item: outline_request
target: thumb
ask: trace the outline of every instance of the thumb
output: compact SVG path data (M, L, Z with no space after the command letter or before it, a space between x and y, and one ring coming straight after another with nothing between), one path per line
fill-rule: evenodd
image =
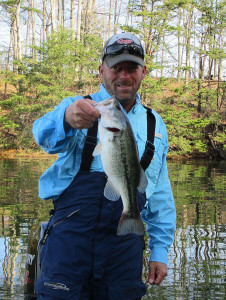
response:
M156 267L151 265L150 263L149 268L149 283L152 284L154 283L156 275Z

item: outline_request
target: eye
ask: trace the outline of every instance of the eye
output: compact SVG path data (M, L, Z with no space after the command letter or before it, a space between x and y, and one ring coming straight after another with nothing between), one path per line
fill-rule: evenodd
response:
M139 65L137 64L131 64L133 65L129 66L128 71L131 72L136 71L139 67Z
M112 67L112 69L117 70L121 69L120 68L119 65L116 65Z

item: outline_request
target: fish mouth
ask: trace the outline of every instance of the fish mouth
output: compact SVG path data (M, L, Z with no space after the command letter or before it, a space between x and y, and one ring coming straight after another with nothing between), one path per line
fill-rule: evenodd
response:
M118 128L112 127L114 128L110 127L107 127L106 129L111 132L112 132L116 133L122 131Z

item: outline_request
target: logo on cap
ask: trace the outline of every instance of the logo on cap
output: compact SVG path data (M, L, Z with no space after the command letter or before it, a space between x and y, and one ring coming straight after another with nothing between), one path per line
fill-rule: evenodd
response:
M121 39L123 38L117 40L118 45L119 44L132 44L133 42L133 40L129 39Z

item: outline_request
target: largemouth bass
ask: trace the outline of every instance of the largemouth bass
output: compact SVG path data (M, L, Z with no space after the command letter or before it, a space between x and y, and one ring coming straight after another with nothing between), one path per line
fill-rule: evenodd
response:
M136 198L137 190L142 193L145 191L147 184L147 179L145 174L140 165L138 152L136 143L132 128L128 119L120 103L114 98L110 98L94 105L101 115L101 119L98 126L99 138L100 142L94 150L93 155L95 156L100 154L103 167L108 179L104 191L104 196L108 199L113 201L117 200L121 197L123 204L123 211L119 223L117 231L117 235L125 235L131 233L139 235L144 235L145 232L143 223L137 205L137 200Z

